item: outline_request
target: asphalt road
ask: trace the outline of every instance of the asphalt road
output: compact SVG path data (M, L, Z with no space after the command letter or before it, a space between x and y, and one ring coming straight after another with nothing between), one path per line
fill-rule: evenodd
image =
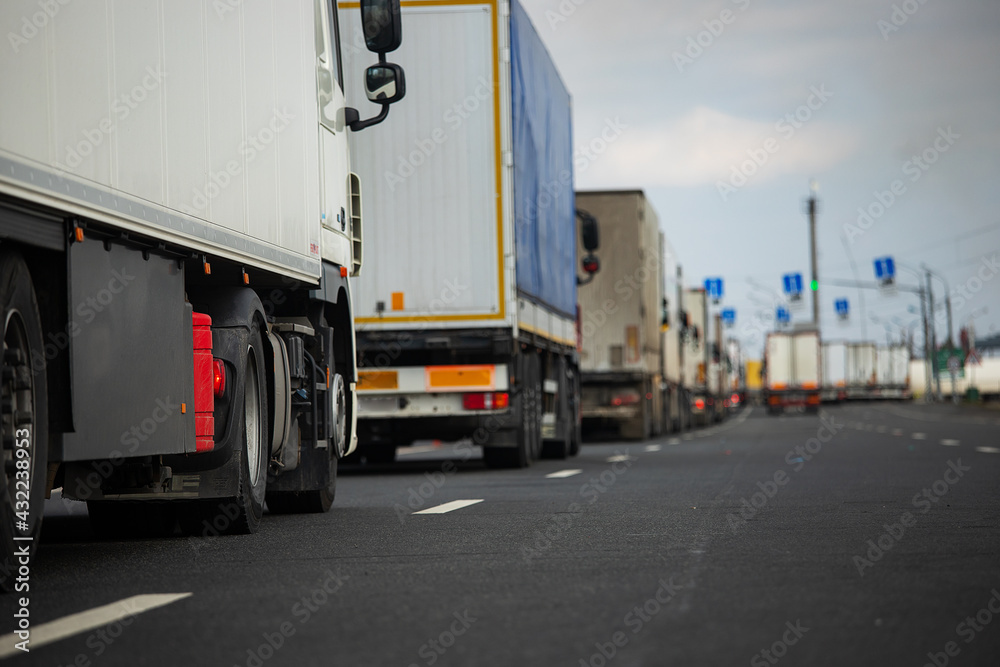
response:
M488 471L468 449L422 447L404 455L396 466L342 471L336 505L328 515L266 518L256 536L101 541L94 538L81 511L53 500L31 581L31 627L140 595L191 594L180 598L143 598L110 608L124 618L40 647L9 662L28 665L359 665L503 665L630 666L651 665L1000 665L1000 413L972 413L953 408L895 404L834 407L817 416L767 417L759 408L706 431L640 443L589 444L577 459L538 462L526 471ZM14 596L0 598L1 632L13 629ZM458 501L449 512L414 514Z

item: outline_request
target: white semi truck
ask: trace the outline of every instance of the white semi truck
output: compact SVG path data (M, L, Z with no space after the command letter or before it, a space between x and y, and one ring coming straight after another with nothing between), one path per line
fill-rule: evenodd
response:
M764 398L769 414L779 414L789 407L802 407L808 412L818 413L821 404L822 352L819 332L814 329L803 329L798 331L768 333L765 346L765 377Z
M576 202L579 209L586 211L598 219L603 247L600 274L579 289L582 342L580 361L582 382L581 411L585 426L611 426L624 438L639 439L660 434L671 426L670 405L677 402L664 378L664 327L668 322L664 299L664 275L667 244L654 208L641 190L577 192Z
M405 43L400 54L415 88L407 100L408 116L390 118L381 132L354 136L360 175L380 186L379 197L364 196L367 251L379 264L356 282L356 309L361 360L359 395L360 456L371 462L392 462L398 449L420 439L455 441L468 438L482 447L487 466L525 466L544 453L560 458L576 452L580 441L577 309L577 265L570 94L523 8L516 1L484 0L449 2L411 0L403 3L402 26L423 38ZM348 99L363 99L361 82L348 80ZM583 264L596 271L596 258Z
M398 0L362 0L363 46L380 54L365 76L370 97L382 107L378 117L364 120L344 103L339 9L329 0L258 0L254 2L50 2L8 0L0 4L0 24L12 30L0 57L0 290L3 325L2 394L3 491L0 495L0 586L10 589L16 573L15 548L37 543L45 497L61 486L63 497L87 501L92 524L99 533L176 529L256 532L265 500L272 512L326 512L334 498L337 461L355 448L355 341L349 276L360 273L362 258L361 180L352 171L347 135L379 121L404 91L402 70L384 59L401 41Z

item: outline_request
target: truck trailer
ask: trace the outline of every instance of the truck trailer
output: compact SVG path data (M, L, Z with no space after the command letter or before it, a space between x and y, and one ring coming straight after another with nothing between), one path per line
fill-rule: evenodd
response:
M577 313L577 265L570 94L521 4L496 0L443 3L417 0L403 3L402 26L424 38L404 44L401 54L414 87L407 99L407 117L390 117L381 133L353 136L361 176L380 185L379 197L363 197L367 220L366 251L377 260L379 270L366 272L354 284L360 358L359 403L360 456L371 462L392 462L398 447L426 438L453 441L471 438L490 467L524 467L543 453L560 458L576 452L580 443ZM360 81L348 80L348 97L363 98Z
M355 448L355 344L349 278L361 271L361 180L350 170L349 131L376 123L345 106L338 8L318 0L261 0L251 3L53 3L45 14L33 0L11 0L0 4L0 24L13 27L31 15L45 19L15 36L0 57L0 78L9 92L0 97L0 301L4 317L2 370L4 491L0 496L0 587L12 588L15 547L37 543L45 497L61 486L63 497L85 501L97 533L176 530L252 533L258 529L265 500L272 512L325 512L333 501L338 460ZM360 45L380 53L380 63L367 70L369 92L383 111L404 93L402 70L383 57L401 43L398 3L366 1L360 7L368 30Z
M623 438L641 439L664 432L671 424L669 407L673 399L663 375L664 355L664 325L669 324L664 307L664 269L665 241L656 212L642 190L577 192L576 206L598 218L603 246L601 270L594 279L579 288L582 348L580 355L581 381L581 414L585 426L614 427Z
M822 401L826 403L838 403L847 399L847 342L823 342L822 347Z
M846 376L847 396L848 400L868 400L874 396L877 379L877 363L876 344L868 342L853 342L847 344L846 357Z
M713 351L718 349L715 345L721 325L717 318L711 316L708 296L704 288L689 288L684 293L683 313L684 327L682 356L684 367L684 378L692 426L707 426L722 419L725 412L722 402L721 391L723 382L720 377L720 361L714 358Z
M789 407L803 407L808 412L818 412L821 401L821 379L822 357L819 332L813 328L787 332L772 332L767 335L765 354L765 393L764 398L769 414L779 414Z
M896 344L897 345L879 346L876 350L876 378L873 396L875 398L890 400L902 400L911 398L909 373L910 357L908 348L904 345Z

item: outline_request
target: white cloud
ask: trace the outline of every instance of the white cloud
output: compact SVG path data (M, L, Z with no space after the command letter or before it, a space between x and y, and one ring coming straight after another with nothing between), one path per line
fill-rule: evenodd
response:
M579 179L583 187L647 187L668 186L689 187L715 183L728 178L732 168L751 158L747 151L753 151L760 157L767 140L772 138L778 147L750 180L750 185L766 182L785 174L815 174L847 158L857 148L858 138L851 130L815 119L797 128L732 116L707 107L697 107L674 121L651 126L629 128Z

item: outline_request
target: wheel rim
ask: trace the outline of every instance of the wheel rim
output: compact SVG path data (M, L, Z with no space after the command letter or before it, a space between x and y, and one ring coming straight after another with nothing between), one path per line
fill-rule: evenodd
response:
M22 426L31 424L33 413L34 379L27 365L30 355L30 347L23 319L17 310L8 311L4 329L3 348L2 407L3 462L7 486L6 500L14 507L15 502L15 486L16 472L14 443L17 430ZM28 459L33 467L34 462L35 438L30 436L28 448L29 454Z
M261 456L260 452L261 440L260 408L258 376L256 360L251 348L248 353L248 359L244 395L244 415L247 459L250 485L254 487L258 484L260 476L260 464Z
M348 446L346 439L346 396L343 378L339 373L334 376L333 398L334 424L334 437L335 441L334 446L338 456L345 456Z

